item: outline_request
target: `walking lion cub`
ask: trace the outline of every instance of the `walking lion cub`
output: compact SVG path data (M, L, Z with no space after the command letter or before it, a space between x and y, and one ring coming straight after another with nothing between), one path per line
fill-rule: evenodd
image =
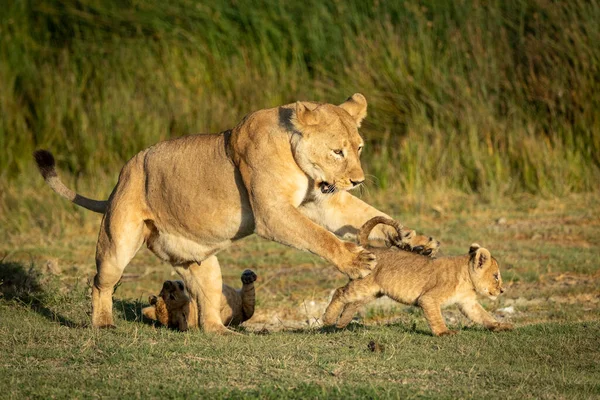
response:
M163 285L162 289L158 296L153 295L149 296L150 306L143 309L143 315L150 319L159 321L162 325L182 331L198 327L198 307L196 301L191 298L183 282L179 280L166 280ZM223 285L220 308L220 313L222 321L225 326L233 326L238 325L252 317L254 313L255 303L255 290L254 286L257 276L252 270L245 270L241 276L242 286L241 290L236 290L227 285Z
M481 247L477 244L472 244L468 255L452 257L432 258L393 248L382 248L368 247L368 235L377 224L384 224L394 227L399 233L401 227L397 222L384 217L375 217L365 223L360 230L359 243L377 256L377 264L372 273L364 278L351 281L345 286L337 289L323 316L323 325L336 325L339 329L347 326L360 306L375 298L385 295L401 303L421 306L434 336L453 335L458 332L447 329L441 313L441 307L453 304L457 304L462 313L474 322L482 325L492 331L513 330L513 324L497 322L477 301L478 294L494 299L500 294L504 292L498 264L487 249Z

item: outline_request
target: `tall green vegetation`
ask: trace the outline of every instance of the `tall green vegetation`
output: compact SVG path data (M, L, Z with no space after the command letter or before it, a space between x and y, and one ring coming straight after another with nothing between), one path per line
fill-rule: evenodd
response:
M454 188L470 192L514 193L521 192L564 194L574 191L597 190L600 174L600 4L596 1L572 0L567 2L527 1L374 1L358 0L334 1L218 0L207 2L187 0L72 0L8 1L0 15L0 182L9 185L32 167L31 151L42 146L55 151L63 168L74 174L107 172L113 174L127 158L154 142L189 133L214 132L230 128L248 112L301 99L339 102L358 90L370 101L370 114L362 130L369 144L365 159L366 170L377 177L380 186L399 183L406 192L418 192L433 186Z

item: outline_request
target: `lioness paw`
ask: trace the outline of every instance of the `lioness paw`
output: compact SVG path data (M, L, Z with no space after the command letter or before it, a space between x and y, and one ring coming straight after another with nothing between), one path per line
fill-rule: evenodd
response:
M254 271L248 269L244 271L241 276L241 280L243 284L248 284L252 283L256 281L257 277L256 273L254 273Z
M348 276L352 279L357 279L362 278L370 274L372 270L376 265L376 256L372 253L365 250L361 250L357 255L355 259L351 268L347 272Z
M497 324L491 327L490 330L494 332L507 331L513 330L514 329L514 325L510 323L497 323Z
M403 249L419 254L427 256L434 257L437 253L440 247L440 242L433 238L427 236L414 234L414 231L410 231L407 235L402 235L402 242L399 247Z

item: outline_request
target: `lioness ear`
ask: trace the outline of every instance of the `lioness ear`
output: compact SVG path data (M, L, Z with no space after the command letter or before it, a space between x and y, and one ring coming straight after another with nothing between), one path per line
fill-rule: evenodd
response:
M491 261L491 254L487 249L483 248L478 248L475 252L471 257L471 262L474 269L480 269L487 266Z
M363 119L367 116L367 100L363 95L359 93L355 93L343 103L339 105L352 116L356 122L357 127L360 127Z
M297 123L302 126L306 126L317 125L320 121L319 112L317 109L311 110L306 105L299 101L296 101L296 107L295 118Z
M156 307L154 306L150 306L142 309L142 312L145 317L152 320L157 320L156 311Z

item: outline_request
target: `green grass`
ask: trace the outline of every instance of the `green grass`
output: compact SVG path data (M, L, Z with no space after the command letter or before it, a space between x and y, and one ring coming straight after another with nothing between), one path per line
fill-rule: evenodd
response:
M172 279L171 268L143 249L128 267L114 295L117 330L97 331L90 328L89 280L92 276L97 216L63 221L50 224L46 236L36 228L0 243L0 379L6 398L41 397L113 397L308 398L404 398L427 397L452 398L594 398L600 396L600 347L599 267L597 261L600 244L600 203L594 194L547 200L532 196L517 202L501 198L493 205L472 196L431 194L424 205L417 198L399 204L396 193L391 191L366 194L367 201L393 213L405 224L438 237L446 254L463 254L474 240L487 247L499 261L507 292L496 301L482 300L483 306L498 318L515 323L516 331L494 334L472 325L452 306L443 312L449 326L461 331L453 338L433 338L420 309L380 300L364 308L347 330L335 331L314 326L333 290L347 280L318 257L254 237L245 239L219 254L225 282L239 288L239 273L249 266L258 273L256 315L245 324L240 337L217 337L197 332L182 333L156 327L140 317L148 295L159 290L164 279ZM373 340L383 351L371 352L367 346ZM514 312L502 311L511 306Z
M61 0L57 1L10 1L0 16L0 164L0 185L13 186L17 180L30 180L31 151L41 146L53 149L64 169L77 176L104 173L115 176L123 162L140 150L160 140L189 133L222 131L235 125L248 112L304 99L339 103L354 92L364 92L371 105L362 131L368 142L364 158L381 188L399 184L406 193L417 193L431 187L446 187L468 192L502 194L528 192L552 195L597 190L600 173L599 75L600 71L600 5L595 1L552 2L515 0L504 2L380 1L306 2L218 0L205 5L192 1Z
M555 2L512 0L503 2L457 1L389 1L287 2L272 0L211 1L208 5L189 0L159 1L25 0L6 3L0 16L0 374L3 398L95 397L318 398L600 398L599 322L600 176L600 24L600 4L596 1ZM314 327L333 289L345 283L345 278L320 258L251 236L219 254L225 283L239 287L239 274L248 267L257 271L257 312L240 337L212 337L199 332L179 333L147 324L139 316L149 294L158 292L164 280L173 278L172 269L143 249L129 265L115 294L116 331L96 331L89 328L89 280L94 274L94 252L100 217L67 203L48 189L33 166L31 151L44 146L55 152L63 180L85 196L107 199L123 163L137 152L158 141L190 133L215 132L233 127L248 112L304 99L339 103L356 91L367 95L370 114L360 130L367 142L362 162L370 181L361 197L409 226L440 239L446 254L463 254L473 241L488 247L499 261L508 292L496 302L481 301L490 312L517 325L516 332L492 334L471 326L454 307L443 312L449 324L462 332L453 338L432 338L420 309L378 301L363 310L348 331L332 332ZM371 340L383 347L382 353L367 350Z
M5 349L0 354L0 383L5 387L4 398L43 397L158 397L177 398L197 396L215 398L414 398L418 397L465 398L591 398L600 395L599 347L600 323L556 323L525 326L507 334L491 334L478 329L463 330L458 336L441 340L400 325L373 327L358 326L351 330L332 333L319 330L307 330L263 335L249 334L239 337L216 337L193 333L179 333L134 322L119 321L119 327L113 331L68 328L49 321L24 307L12 307L1 304L0 316L4 322L0 328L0 336ZM376 342L383 351L373 352L367 348L370 341Z

